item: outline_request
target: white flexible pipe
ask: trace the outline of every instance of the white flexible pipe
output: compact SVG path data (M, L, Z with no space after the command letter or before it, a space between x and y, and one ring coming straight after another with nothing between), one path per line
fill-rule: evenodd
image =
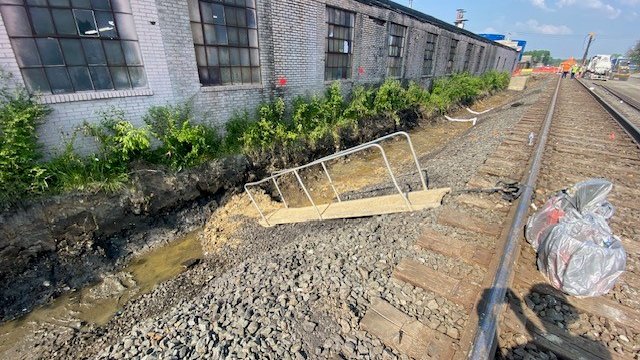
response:
M468 107L466 107L466 110L471 113L475 115L478 115L486 113L494 109L495 108L491 108L481 112L477 112L472 110Z
M475 126L478 118L476 117L469 119L458 119L452 118L446 115L445 114L445 118L450 121L457 122L473 122L471 123Z

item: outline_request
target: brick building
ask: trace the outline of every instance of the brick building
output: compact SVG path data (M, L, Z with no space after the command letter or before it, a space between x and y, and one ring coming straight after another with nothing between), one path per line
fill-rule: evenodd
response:
M489 69L511 71L519 54L514 50L424 14L386 0L15 0L0 0L0 66L11 73L32 92L41 94L41 101L50 105L53 110L42 127L41 140L49 150L60 148L64 141L83 120L96 121L99 111L114 106L124 111L128 119L139 125L149 106L191 101L200 120L221 126L236 110L252 110L260 103L277 95L286 97L322 91L332 80L340 80L346 90L356 83L379 83L386 77L416 80L426 85L435 77L462 71L481 73Z

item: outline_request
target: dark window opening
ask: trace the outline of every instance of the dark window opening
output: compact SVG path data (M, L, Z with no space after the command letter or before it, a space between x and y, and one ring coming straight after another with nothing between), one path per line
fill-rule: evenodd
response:
M428 33L424 55L423 70L423 75L431 75L433 72L433 62L436 46L438 35L433 33Z
M478 51L478 52L474 68L474 72L477 73L481 70L480 67L484 53L485 48L481 46Z
M470 62L473 51L474 45L470 43L468 43L465 52L465 54L463 66L463 71L469 71Z
M388 54L389 58L387 73L389 77L402 77L403 54L403 50L406 27L404 26L393 23L389 23L389 50Z
M56 94L86 91L129 89L148 86L132 16L128 0L49 0L27 1L28 6L21 1L4 1L0 9L19 67L28 90L32 93L38 92Z
M453 72L456 58L457 47L459 41L455 39L451 39L450 47L448 56L446 69L445 73L447 74L451 74Z
M351 77L353 46L355 19L355 14L350 12L330 7L326 7L327 17L327 23L328 29L325 68L325 80L347 79Z
M261 83L257 20L255 0L188 0L192 32L200 81L202 85L207 86Z

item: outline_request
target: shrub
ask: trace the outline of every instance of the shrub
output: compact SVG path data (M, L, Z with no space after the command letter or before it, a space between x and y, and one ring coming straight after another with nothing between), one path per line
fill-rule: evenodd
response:
M99 147L99 153L102 158L110 163L115 164L126 165L129 161L141 158L151 147L149 132L147 128L136 128L129 121L125 120L124 112L115 108L111 109L101 113L102 120L97 124L92 124L85 121L82 127L86 134L97 139Z
M75 190L86 191L101 191L113 192L122 189L128 178L128 168L122 163L109 161L102 156L96 155L85 157L81 157L74 152L73 140L66 144L65 150L61 155L54 158L45 165L51 177L52 189L55 191L62 192Z
M374 116L375 112L373 104L375 93L361 86L356 86L351 94L351 98L339 120L340 126L355 126L360 119L367 117Z
M449 99L454 103L468 104L479 95L481 88L481 82L477 77L473 77L466 73L460 73L452 76L446 89L449 95Z
M430 95L428 91L416 83L411 81L406 91L406 102L407 106L416 107L427 107L429 103L430 99Z
M10 203L21 197L40 193L48 188L48 175L45 168L39 163L41 156L40 148L37 141L37 127L50 110L46 106L39 104L22 88L11 90L7 87L11 77L0 71L0 78L2 85L0 92L0 203Z
M152 107L144 118L145 123L149 126L154 137L158 139L161 144L150 160L167 165L176 170L198 165L216 156L220 149L220 139L215 128L201 124L193 124L190 106L186 104L181 105Z
M224 138L222 151L225 153L237 153L241 151L244 145L243 136L250 126L252 122L247 111L243 111L241 112L236 112L225 125L225 129L226 133Z
M482 90L486 92L492 92L502 90L508 86L509 82L509 73L505 72L499 72L492 70L481 75L479 80L481 84Z
M245 151L249 151L273 149L276 145L286 147L294 143L299 137L297 132L291 130L289 125L285 121L285 104L283 99L278 97L273 102L260 105L257 111L258 115L258 121L250 124L242 138L243 140Z
M373 105L374 112L377 114L384 115L394 120L398 125L400 121L400 118L397 112L405 108L407 104L405 96L405 89L403 88L398 80L387 79L379 88L376 93Z

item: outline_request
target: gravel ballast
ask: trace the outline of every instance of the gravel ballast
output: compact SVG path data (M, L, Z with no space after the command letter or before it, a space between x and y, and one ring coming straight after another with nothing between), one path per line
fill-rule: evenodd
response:
M30 358L82 358L91 357L120 359L271 358L275 359L304 358L399 358L403 357L360 329L359 322L374 298L381 297L402 311L457 341L469 316L456 305L434 294L390 278L392 270L401 259L415 255L414 244L424 226L436 227L437 209L415 212L346 220L336 220L263 228L253 219L244 222L235 235L242 242L224 245L221 250L177 277L159 285L151 292L127 304L122 312L104 327L89 326L82 330L50 328L33 336L32 346L21 355ZM517 97L520 106L504 106L486 115L474 128L431 154L419 154L422 166L427 169L432 187L449 187L460 190L502 140L506 130L517 122L539 93L539 83ZM482 270L456 260L423 252L419 258L426 265L464 277L479 278Z

